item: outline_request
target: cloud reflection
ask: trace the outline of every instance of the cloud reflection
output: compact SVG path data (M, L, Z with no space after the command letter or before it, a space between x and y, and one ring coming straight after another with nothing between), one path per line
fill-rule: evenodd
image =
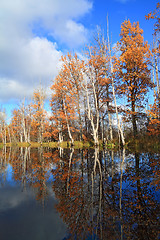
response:
M3 240L9 240L7 239L18 240L29 240L27 239L34 240L45 240L43 239L59 240L64 238L66 234L66 229L65 224L61 220L58 214L54 208L56 201L53 197L53 195L47 199L47 205L44 201L44 206L36 202L33 191L29 190L22 192L21 186L12 187L8 186L2 189L1 190L0 199L0 234Z

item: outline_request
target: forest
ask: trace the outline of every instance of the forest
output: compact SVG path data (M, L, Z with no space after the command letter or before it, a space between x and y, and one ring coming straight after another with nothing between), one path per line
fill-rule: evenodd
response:
M158 144L160 136L160 100L159 67L160 43L159 39L160 27L160 20L159 16L160 4L159 2L154 11L145 16L146 20L153 21L153 42L150 44L144 40L143 31L140 27L138 22L131 23L129 19L124 21L121 25L120 35L120 39L113 47L110 40L109 26L105 35L99 27L94 37L92 44L86 47L81 56L75 53L69 53L61 57L61 69L50 87L52 93L50 100L51 114L49 114L45 108L45 102L48 98L42 86L35 90L31 101L27 105L25 100L20 103L18 108L13 110L11 119L9 123L6 122L5 113L0 115L0 142L4 145L20 144L25 143L31 145L36 143L41 145L46 144L56 143L60 144L65 142L69 146L74 146L78 143L96 145L116 144L124 146L131 143Z

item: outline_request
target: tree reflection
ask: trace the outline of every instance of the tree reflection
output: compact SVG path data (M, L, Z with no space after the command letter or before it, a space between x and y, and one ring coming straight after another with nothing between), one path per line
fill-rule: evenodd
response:
M31 186L35 193L36 199L41 201L44 202L44 200L47 196L48 195L46 183L50 176L50 174L49 169L51 172L51 168L52 158L51 159L52 154L48 153L45 152L43 148L35 149L31 151L31 149L29 148L20 148L15 149L15 148L11 151L10 149L8 154L8 149L6 149L5 153L2 154L1 159L2 164L1 165L1 169L2 170L4 175L3 165L4 167L6 163L6 158L8 158L8 162L12 167L12 176L13 180L20 183L21 185L22 191L25 191L27 186ZM9 157L5 157L9 155Z
M150 167L150 159L145 158L144 156L137 152L135 152L134 157L135 165L127 169L125 173L125 180L128 186L124 191L124 201L123 212L125 224L124 225L125 231L125 235L133 239L158 239L159 217L158 219L159 208L159 204L155 197L156 194L155 189L151 184L151 180L150 178L153 171ZM126 226L126 222L128 223Z
M67 239L149 239L158 239L159 229L159 204L158 200L159 180L159 155L148 153L144 154L138 152L130 153L123 149L118 152L110 151L106 149L100 151L98 147L94 149L48 149L41 148L37 149L24 148L18 149L5 148L0 153L0 175L1 183L5 183L7 168L7 164L11 164L13 171L13 179L21 184L23 192L29 186L33 189L37 200L42 202L43 204L49 193L48 184L52 177L52 188L58 201L55 207L63 220L68 226L69 234Z
M95 148L92 152L87 150L84 152L82 149L78 154L76 151L76 159L71 149L70 154L67 161L66 155L64 155L64 159L63 171L62 169L62 165L57 165L57 167L53 172L55 179L54 183L53 188L59 201L56 207L64 221L69 225L70 235L69 239L74 239L78 236L78 239L87 239L88 236L92 237L92 239L98 238L99 239L112 239L116 239L118 235L115 230L116 225L113 226L114 219L118 212L115 207L112 203L113 197L116 198L111 189L109 184L110 182L110 177L106 178L103 169L103 164L109 159L102 159L102 155L99 151L99 148ZM68 186L68 171L69 173L69 189ZM115 161L112 161L112 166Z

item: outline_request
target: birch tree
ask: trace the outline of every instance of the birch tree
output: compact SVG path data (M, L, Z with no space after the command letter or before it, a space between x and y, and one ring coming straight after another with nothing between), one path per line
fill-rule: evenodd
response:
M32 134L37 137L37 141L40 143L42 143L43 139L44 127L44 123L46 115L46 111L44 109L44 105L45 95L44 91L41 86L41 88L35 91L33 97L33 103L31 105L33 113L32 118L31 127L32 125Z
M110 66L111 80L112 86L112 90L114 102L115 109L117 121L118 129L119 133L123 146L125 145L125 140L123 131L121 125L118 113L118 110L116 97L114 76L114 71L112 59L111 49L109 35L109 30L108 17L107 19L107 32L108 48L109 56Z
M51 102L52 114L53 112L54 114L55 110L54 108L56 104L56 115L52 116L52 120L54 120L58 127L59 133L59 141L63 141L63 134L62 129L67 130L70 141L73 146L74 142L73 135L74 128L72 123L76 118L76 113L75 115L76 107L76 98L75 89L73 83L72 84L73 79L71 79L70 73L70 69L69 69L66 57L62 58L63 63L62 67L52 86L51 87L52 92L53 90Z
M102 99L104 84L105 86L104 81L106 80L105 75L106 68L105 67L105 63L106 59L105 56L102 56L101 52L96 50L94 47L88 47L87 57L88 57L84 71L84 80L83 87L85 94L86 103L87 109L87 116L90 122L92 130L93 140L94 138L94 143L96 146L99 145L99 136L98 136L100 124L100 117L104 103Z

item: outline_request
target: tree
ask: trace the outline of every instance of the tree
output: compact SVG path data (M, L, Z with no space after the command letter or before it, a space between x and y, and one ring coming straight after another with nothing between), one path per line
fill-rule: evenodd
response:
M14 140L16 141L14 142L23 142L23 126L22 122L23 122L22 114L20 110L21 109L14 109L12 113L11 126Z
M148 127L149 135L155 136L159 137L160 135L160 110L158 100L155 99L154 104L150 106L150 110L147 111L148 114L150 119Z
M100 28L99 28L97 32L97 36L95 38L96 42L98 46L99 51L101 55L102 59L104 59L104 60L101 65L103 66L103 76L100 83L103 88L101 95L101 98L104 105L103 110L104 108L103 113L101 110L101 122L103 130L102 132L102 133L104 137L104 132L103 134L104 128L104 120L106 116L107 115L108 115L109 131L110 138L111 142L113 140L112 121L111 113L113 112L111 104L113 96L112 95L110 75L110 57L108 49L107 42ZM102 140L104 140L103 138L102 136ZM108 140L108 135L107 138Z
M72 145L74 144L73 133L75 130L73 123L74 120L77 119L76 113L77 99L77 87L75 83L75 79L74 79L76 72L76 70L73 65L71 70L71 57L69 54L69 60L66 56L62 57L62 65L61 69L59 73L55 79L54 83L51 87L52 92L53 90L51 102L52 114L53 115L51 119L54 121L57 127L58 131L59 138L59 142L63 141L64 130L65 132L67 129L68 135Z
M113 60L111 53L111 49L109 37L109 29L108 18L107 21L107 30L108 46L109 55L110 65L110 71L111 77L112 89L114 102L116 115L118 128L119 137L121 140L124 147L125 144L125 140L124 135L120 122L118 112L117 102L116 99L115 88L114 73Z
M80 133L80 140L82 140L82 120L81 107L80 107L82 104L82 85L83 77L82 73L83 65L84 67L83 61L79 60L77 55L76 53L73 57L72 55L68 53L66 57L62 57L62 60L65 67L66 76L72 85L71 89L72 91L72 96L70 92L70 94L73 99L74 97L74 102L75 110L78 115L78 125L80 126L77 126Z
M113 97L111 85L111 81L110 76L111 76L110 69L110 58L106 41L100 29L98 29L97 34L95 37L95 41L96 40L94 45L88 49L88 67L92 67L92 71L89 75L93 77L89 79L89 81L91 86L89 90L94 92L93 86L94 88L95 86L95 97L93 93L92 96L92 100L95 104L97 100L97 110L95 111L94 115L98 117L99 117L99 123L98 129L99 133L98 136L103 142L106 137L108 138L105 133L105 122L110 124L109 125L109 129L110 137L111 142L113 139L112 128L112 124L111 113L113 113L112 100ZM93 83L91 85L91 81L94 81L94 86ZM99 115L99 116L96 113L95 115L96 111Z
M29 104L30 105L25 105L25 98L24 100L19 108L20 113L21 117L21 124L23 139L24 142L26 142L30 143L30 139L31 123L31 118L32 120L31 113L31 105Z
M156 8L153 12L151 12L144 17L148 20L151 19L157 20L156 21L154 25L154 35L158 35L160 31L160 17L159 13L160 9L160 2L158 2ZM160 45L159 46L159 51L160 49ZM158 41L159 43L160 44L160 41Z
M0 136L4 145L6 144L7 140L7 132L6 134L7 130L6 117L6 115L5 110L1 111L0 112Z
M143 108L143 101L148 90L152 86L150 78L150 69L147 67L150 62L151 52L150 52L148 43L144 42L143 35L143 30L139 26L139 22L131 24L130 20L125 20L121 26L121 31L120 36L121 38L117 45L119 46L120 55L116 62L118 80L117 91L121 96L125 96L127 100L127 107L129 107L126 113L130 115L132 120L133 132L135 138L137 135L137 112Z
M40 88L34 92L33 99L33 104L31 105L33 112L33 116L31 124L32 128L32 135L34 135L39 143L42 143L43 140L44 124L45 119L46 115L46 111L44 109L44 104L45 96L44 91Z
M106 84L108 83L108 79L106 76L106 70L107 70L105 65L106 61L106 56L102 54L101 50L93 46L94 47L88 47L86 64L84 70L85 75L84 76L84 80L83 87L85 95L87 110L87 116L89 120L91 125L92 133L95 145L99 145L99 136L98 136L100 125L100 116L101 116L103 112L103 108L106 101L104 101L104 87L106 90Z
M160 30L160 14L159 16L160 8L160 3L158 2L155 10L147 15L145 16L147 20L152 19L156 21L154 25L153 42L153 47L152 52L153 58L152 62L153 74L153 84L154 82L154 76L156 75L156 81L157 91L154 91L154 95L155 99L154 103L151 107L149 114L151 118L148 129L150 133L151 134L155 135L159 134L159 130L158 130L160 118L160 89L159 76L158 61L160 54L160 42L159 38ZM156 74L154 74L155 72Z

